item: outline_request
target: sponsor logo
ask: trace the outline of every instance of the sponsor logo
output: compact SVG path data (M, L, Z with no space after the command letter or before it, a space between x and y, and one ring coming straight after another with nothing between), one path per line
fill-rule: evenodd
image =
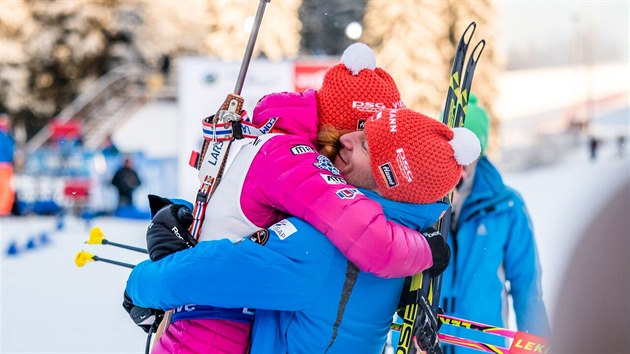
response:
M314 166L318 167L318 168L326 170L335 175L340 175L340 172L333 164L328 158L322 155L318 155L317 160L318 161L314 163Z
M401 100L398 101L393 103L393 107L394 109L401 108L405 108L405 105L403 101Z
M545 339L537 336L522 332L518 332L515 337L509 350L510 353L520 354L543 353L547 353L548 349L547 344Z
M263 127L259 128L259 131L263 134L265 134L271 130L275 124L279 117L271 117Z
M375 121L381 118L382 116L382 111L380 111L371 117L371 121Z
M296 145L290 149L293 155L297 155L301 154L308 153L316 152L313 148L307 145Z
M326 174L320 174L320 175L326 182L326 183L334 185L343 184L347 184L346 180L343 178L339 176L330 175Z
M395 132L397 131L396 120L396 110L391 110L390 113L389 118L390 132Z
M273 225L269 228L272 231L274 231L280 240L283 240L290 236L296 232L297 232L297 228L290 222L286 220L283 220Z
M397 156L396 158L398 166L403 176L408 182L412 182L413 178L409 163L406 159L405 154L403 148L400 148L396 150Z
M386 108L387 108L385 104L380 102L369 102L353 101L352 104L352 108L356 109L363 112L377 112Z
M337 191L336 192L337 196L342 199L354 199L357 195L362 194L357 188L344 188Z
M363 119L359 119L357 123L357 129L355 130L363 130L365 125L365 120Z
M265 229L260 229L255 232L249 236L249 239L256 243L260 244L261 245L265 245L269 239L269 231Z
M184 312L189 312L194 311L196 310L195 306L197 306L194 304L190 304L188 305L184 305L176 307L174 310L175 313Z
M388 186L388 188L392 188L398 186L398 182L394 172L390 163L386 163L379 166L380 171L386 182Z

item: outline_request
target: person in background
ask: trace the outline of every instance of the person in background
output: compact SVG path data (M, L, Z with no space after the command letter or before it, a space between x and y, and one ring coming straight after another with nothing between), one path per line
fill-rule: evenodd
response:
M15 143L13 138L10 133L10 123L8 115L4 114L0 114L0 216L7 215L11 213L15 197L15 193L13 189L13 175L14 171L13 167L14 159L14 151Z
M116 145L115 145L111 136L107 136L102 145L102 153L107 156L114 156L119 154L120 152Z
M462 178L455 191L453 202L453 215L448 239L452 252L452 262L444 273L442 287L442 305L445 314L502 327L508 326L508 294L512 297L518 330L541 336L549 335L549 325L541 288L541 270L531 222L524 201L517 192L504 184L500 173L485 155L488 139L489 118L484 109L477 105L476 97L471 95L464 126L477 135L481 144L482 155L476 162L465 167ZM506 345L504 338L483 333L442 325L441 333L460 336L502 346ZM476 353L469 349L445 345L445 354Z
M131 158L128 155L124 160L123 164L115 173L110 184L117 188L119 196L118 209L133 206L133 193L135 189L141 185L141 181L133 166Z

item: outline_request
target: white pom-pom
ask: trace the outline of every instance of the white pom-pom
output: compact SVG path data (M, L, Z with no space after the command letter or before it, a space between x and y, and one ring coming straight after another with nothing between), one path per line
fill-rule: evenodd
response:
M373 51L366 45L362 43L354 43L347 48L344 52L341 58L341 62L356 76L361 70L366 69L374 70L376 67L376 60Z
M470 130L466 128L461 128L453 128L454 136L450 143L454 151L454 156L458 164L464 166L468 165L475 161L479 156L481 152L481 147L480 142L476 135Z

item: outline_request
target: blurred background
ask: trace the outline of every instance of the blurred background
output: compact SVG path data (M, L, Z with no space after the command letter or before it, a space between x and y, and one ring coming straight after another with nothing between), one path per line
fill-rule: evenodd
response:
M114 210L114 188L108 183L123 157L131 154L144 182L138 192L149 190L159 194L194 193L195 178L187 166L190 151L200 143L199 119L213 113L234 85L258 1L30 1L10 0L0 3L0 38L3 50L0 59L0 108L4 128L15 140L14 164L18 214L34 208L29 203L44 199L64 206L80 204L96 214ZM488 42L475 75L473 91L492 116L489 153L506 170L525 169L552 162L590 140L614 144L627 134L628 76L628 3L623 1L542 2L460 1L277 0L267 9L243 92L249 110L265 92L317 88L327 67L337 62L342 51L350 44L359 40L374 48L378 64L393 75L408 107L438 117L444 102L455 45L466 26L473 20L478 24L473 44L483 37ZM616 118L600 119L617 110ZM146 201L138 199L139 207L146 207Z
M75 225L71 232L87 235L85 225L108 224L119 233L139 232L132 239L141 244L148 214L147 193L192 199L198 187L196 171L188 166L190 151L201 146L200 119L215 113L227 94L232 92L259 1L183 1L79 0L52 1L0 0L0 214L13 216L0 219L4 250L3 262L33 245L50 243L51 234L44 235L36 224L59 233L68 225ZM523 193L539 231L551 211L540 204L553 197L553 191L536 192L542 185L563 185L573 175L554 172L554 167L567 161L580 161L585 167L605 158L620 163L612 173L621 180L630 176L627 160L629 126L629 10L627 1L551 1L431 0L273 0L267 7L242 93L249 112L264 93L318 88L326 68L336 63L347 45L359 41L368 44L376 53L377 63L395 78L407 107L438 117L444 104L455 47L463 31L472 20L477 23L473 44L483 38L488 42L476 70L472 91L491 116L489 156ZM131 193L134 201L121 207L113 178L125 161L140 183ZM540 254L544 270L551 252L543 243ZM594 185L577 183L566 187L569 194ZM13 339L5 352L20 352L20 346ZM116 346L100 352L125 352ZM586 208L583 215L592 218L594 212ZM143 223L125 224L138 219Z

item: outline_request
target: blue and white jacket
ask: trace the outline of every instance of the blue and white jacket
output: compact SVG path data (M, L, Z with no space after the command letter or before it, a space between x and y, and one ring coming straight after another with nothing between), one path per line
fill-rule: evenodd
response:
M203 241L194 248L176 253L157 262L145 261L135 267L128 281L126 291L138 306L168 309L184 304L201 304L229 308L246 308L256 309L252 340L252 353L382 353L391 321L399 300L404 278L385 279L360 271L339 252L324 235L300 219L290 217L270 227L268 241L258 243L249 238L233 243L229 240ZM361 191L382 204L387 218L412 228L423 229L434 223L447 206L441 203L417 205L387 201L373 192Z
M441 293L443 308L446 314L470 320L503 327L507 326L508 303L507 298L508 293L512 296L518 329L541 336L548 336L549 326L541 289L541 271L531 222L523 200L518 193L504 184L498 171L485 156L478 162L471 192L464 202L459 220L458 229L448 237L452 253L451 263L444 273ZM487 343L505 346L505 341L500 337L444 325L440 332L472 339L485 339ZM475 353L475 351L457 347L456 354ZM452 349L448 348L446 354L453 353ZM508 289L506 282L510 284Z

